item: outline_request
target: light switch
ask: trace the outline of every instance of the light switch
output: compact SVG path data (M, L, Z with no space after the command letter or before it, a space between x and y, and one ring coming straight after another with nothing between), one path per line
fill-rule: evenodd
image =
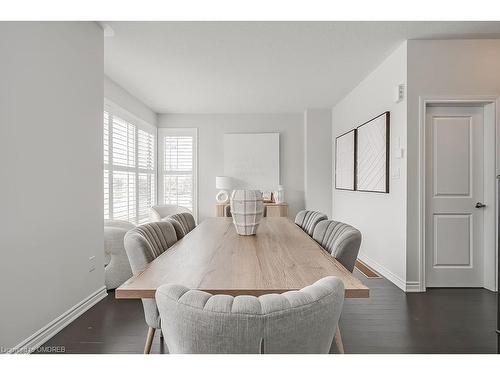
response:
M394 102L397 103L398 103L404 100L405 94L405 84L400 84L394 88Z
M403 157L403 149L401 147L397 147L395 150L395 158L400 159L404 158Z
M400 168L399 167L395 168L392 172L392 179L399 179L400 177L401 171L400 173Z
M393 148L394 156L397 159L402 159L404 156L404 150L402 146L401 148L401 142L400 137L395 137L394 140L394 144L395 144Z

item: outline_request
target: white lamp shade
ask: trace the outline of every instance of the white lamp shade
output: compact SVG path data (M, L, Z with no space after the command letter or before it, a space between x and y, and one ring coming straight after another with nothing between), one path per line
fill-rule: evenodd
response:
M216 187L217 189L226 190L230 190L232 185L231 182L231 178L226 176L217 176L216 179Z

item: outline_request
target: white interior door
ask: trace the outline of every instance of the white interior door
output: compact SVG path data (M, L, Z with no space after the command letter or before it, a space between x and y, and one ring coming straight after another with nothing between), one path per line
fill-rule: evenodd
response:
M480 207L484 197L483 108L475 106L465 107L427 107L426 129L426 287L483 287L483 213L484 209Z

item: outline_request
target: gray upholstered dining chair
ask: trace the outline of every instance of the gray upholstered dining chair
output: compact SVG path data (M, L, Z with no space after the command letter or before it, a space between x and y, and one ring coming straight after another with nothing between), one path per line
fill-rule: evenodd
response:
M298 291L292 291L281 294L270 294L259 297L249 296L241 296L215 295L177 285L169 284L159 287L156 292L156 299L161 317L161 324L170 353L210 353L214 354L233 353L330 353L344 298L344 286L341 280L330 275Z
M347 224L331 220L323 220L316 225L313 234L313 239L318 243L344 266L348 271L353 272L356 260L359 252L362 236L359 230ZM344 349L340 329L338 326L335 337L335 341L337 348L340 353L344 353Z
M114 289L121 285L132 276L132 273L128 258L124 246L124 236L128 230L135 228L135 225L127 221L119 220L104 220L104 243L105 265L105 285L107 290Z
M318 211L304 210L298 213L295 218L295 223L302 229L310 236L312 236L316 226L320 221L327 220L327 215Z
M147 266L152 261L177 242L177 238L175 230L173 226L170 222L153 222L138 226L128 231L124 238L124 244L133 274L136 275L142 272ZM154 336L156 330L161 328L160 323L160 316L154 299L142 299L146 322L149 327L144 352L146 354L150 353L151 346Z
M168 221L173 225L176 232L177 238L179 240L181 239L196 227L195 219L191 213L185 212L184 213L174 214L162 219L162 221Z
M313 239L317 242L352 273L353 271L360 247L362 237L360 231L349 225L341 222L330 220L325 220L318 223L315 228L313 234Z
M189 209L181 206L170 204L166 204L162 205L155 205L151 207L150 212L150 221L153 222L160 221L164 218L176 214L185 212L192 213Z

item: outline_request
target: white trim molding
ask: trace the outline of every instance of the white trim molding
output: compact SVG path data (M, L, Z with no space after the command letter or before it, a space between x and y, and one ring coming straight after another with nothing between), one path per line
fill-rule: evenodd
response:
M51 338L96 304L107 296L105 285L59 316L23 341L8 351L8 353L15 354L29 354L36 350Z
M360 252L358 255L359 259L380 274L399 288L404 291L406 291L406 282L402 278L395 274L384 266L379 263L368 257L364 254Z
M500 148L500 98L494 95L474 96L450 96L419 96L419 113L418 124L419 130L418 157L418 189L418 244L419 268L418 277L419 291L426 291L425 258L425 181L426 177L425 160L425 132L426 110L428 105L448 105L452 104L461 105L484 105L491 119L489 123L494 123L493 127L485 128L484 135L485 141L490 140L494 142L485 142L485 155L493 154L497 156L487 166L485 163L485 179L495 180L496 176L500 173L500 157L497 152ZM485 277L484 287L494 291L498 290L497 277L498 269L495 261L498 257L498 222L485 228L484 236L489 242L485 242L485 250L490 242L492 244L487 248L495 247L494 254L489 254L489 259L484 264L490 264L492 268ZM494 209L490 215L490 220L497 221L498 213L496 198L498 193L492 187L485 190L485 201L493 203ZM490 171L493 175L487 175L486 170ZM411 281L412 289L414 284ZM490 161L487 157L485 161Z
M422 290L420 286L420 282L418 281L407 281L406 284L406 292L411 292L409 293L418 292L425 292L425 290Z

